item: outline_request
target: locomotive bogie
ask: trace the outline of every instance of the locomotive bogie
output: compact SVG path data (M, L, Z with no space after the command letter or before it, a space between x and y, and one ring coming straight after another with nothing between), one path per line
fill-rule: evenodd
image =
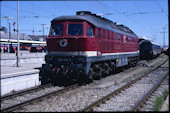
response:
M53 83L54 84L58 83L62 80L68 80L73 82L75 81L81 83L88 83L94 80L97 80L104 77L108 76L117 72L118 68L120 68L124 66L133 65L137 63L138 59L138 53L134 54L115 55L99 56L94 56L90 57L80 56L54 56L46 55L45 57L46 63L42 68L43 73L40 78L42 78L42 84L49 83L51 80ZM44 82L44 79L47 78L48 78L48 80ZM45 74L45 72L47 76L44 78L42 76L46 75Z

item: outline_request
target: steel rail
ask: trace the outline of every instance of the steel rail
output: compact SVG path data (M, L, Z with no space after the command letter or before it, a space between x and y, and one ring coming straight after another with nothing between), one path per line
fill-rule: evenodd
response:
M144 103L147 99L158 87L163 81L169 73L169 71L167 71L155 85L146 93L145 94L130 110L131 111L138 111L142 105L143 103L144 105Z
M16 92L11 94L5 95L1 97L1 101L3 101L7 99L16 97L17 96L25 94L29 92L33 92L33 91L37 90L51 86L52 84L51 83L49 84L42 85L35 87L34 87L24 90Z
M146 76L150 73L154 71L164 64L164 63L168 61L168 60L167 58L164 62L155 67L150 69L150 70L147 71L136 79L127 84L116 90L109 94L108 94L100 99L92 103L79 111L80 112L94 111L93 110L93 108L98 106L102 103L105 103L105 101L110 99L112 97L120 92L126 88L130 86L142 78Z
M35 102L45 98L47 98L54 95L62 93L71 89L77 88L79 85L78 84L74 84L74 85L69 86L63 89L62 89L55 91L54 91L50 93L45 94L41 96L28 100L18 104L14 105L1 109L1 112L11 112L11 111L21 107L22 106Z

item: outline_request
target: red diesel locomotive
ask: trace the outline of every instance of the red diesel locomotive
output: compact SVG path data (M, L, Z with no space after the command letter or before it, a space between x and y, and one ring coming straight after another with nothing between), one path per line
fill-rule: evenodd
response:
M99 79L103 77L107 76L116 71L119 67L128 66L133 66L137 64L139 57L138 37L134 32L127 27L123 25L119 25L109 20L96 15L97 14L92 14L88 11L80 11L75 13L77 15L69 16L61 16L52 20L51 23L51 27L49 35L47 39L46 38L47 44L47 53L45 57L46 64L42 64L42 68L40 71L40 76L41 84L45 84L51 82L54 84L57 84L62 82L66 82L66 80L74 82L83 83L91 82L93 80Z

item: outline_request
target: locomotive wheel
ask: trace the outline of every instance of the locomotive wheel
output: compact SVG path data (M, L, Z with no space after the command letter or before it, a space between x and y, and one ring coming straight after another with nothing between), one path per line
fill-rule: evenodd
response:
M102 77L104 77L104 79L107 75L106 71L102 71L102 75L101 73Z
M104 71L103 69L104 73L102 74L103 76L104 77L109 76L110 75L110 71L111 69L108 63L104 63L103 66Z
M110 65L111 69L110 74L113 74L117 72L115 72L116 70L116 66L114 62L111 62Z
M130 60L128 65L130 69L133 65L132 61L131 62Z
M112 73L112 69L109 65L108 74L109 77Z
M93 69L94 68L90 68L89 73L89 79L93 80L96 75L96 74Z
M104 77L109 76L109 71L108 70L104 70L100 73L102 73L101 76Z
M137 64L137 61L134 62L134 68Z
M96 64L92 67L91 71L93 74L92 73L92 78L95 80L99 80L102 76L102 72L103 70L100 65L101 64Z
M98 71L99 72L96 72L95 76L93 76L94 81L95 80L99 80L102 76L102 71Z
M132 63L132 67L135 67L135 63L133 61Z

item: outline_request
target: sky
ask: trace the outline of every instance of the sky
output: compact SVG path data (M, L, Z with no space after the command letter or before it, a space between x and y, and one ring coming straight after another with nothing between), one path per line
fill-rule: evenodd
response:
M44 23L44 35L48 35L50 27L51 20L57 17L67 15L76 15L76 11L89 11L96 14L102 14L102 16L110 20L124 25L128 27L139 37L144 36L148 38L156 43L160 44L161 46L165 44L169 46L169 24L168 17L169 19L168 10L168 0L108 0L110 1L102 0L96 0L82 1L74 0L76 1L71 1L65 0L67 1L19 1L19 32L24 33L28 35L43 35L43 25ZM1 14L0 12L1 18L1 26L9 27L7 23L7 19L2 18L5 16L9 17L13 17L13 19L9 19L10 24L11 22L11 29L17 28L17 1L2 1L0 3L1 9L0 7ZM15 26L12 25L15 21ZM12 34L14 32L11 30Z

